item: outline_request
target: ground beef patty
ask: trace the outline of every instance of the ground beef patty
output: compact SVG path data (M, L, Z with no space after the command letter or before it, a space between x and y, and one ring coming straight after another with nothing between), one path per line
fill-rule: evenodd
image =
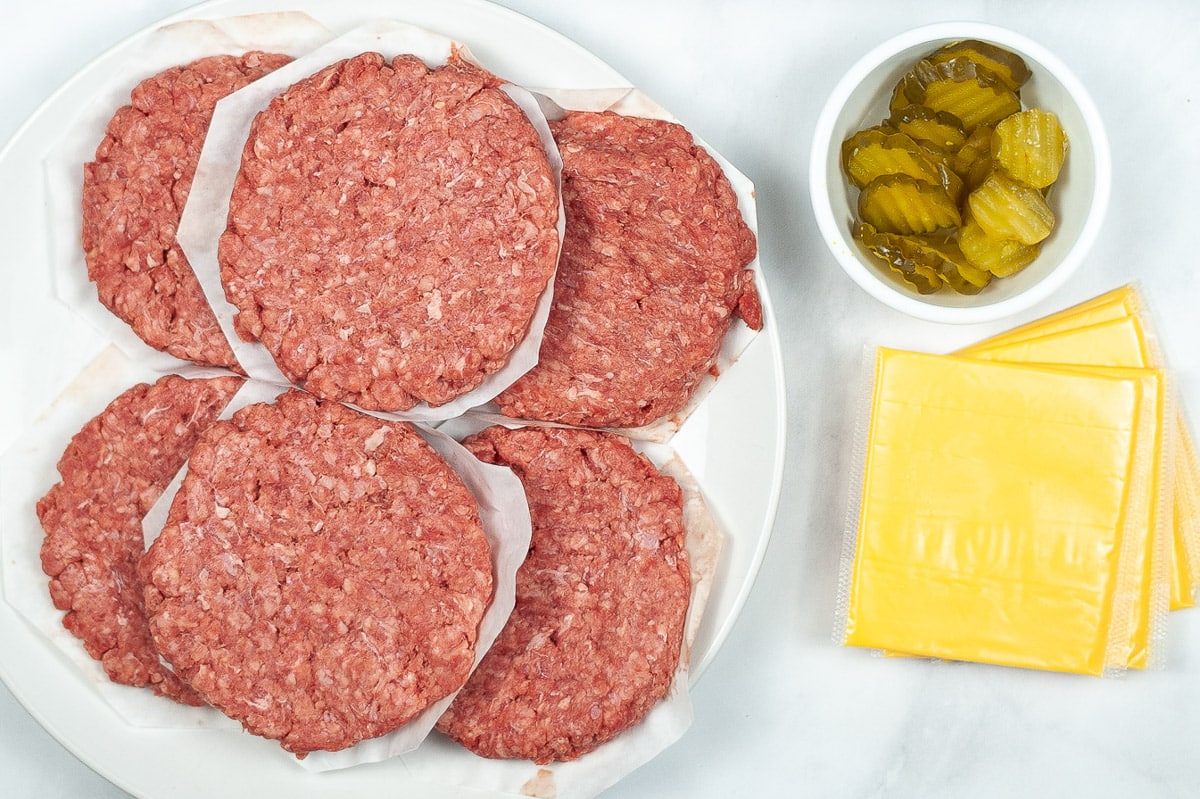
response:
M186 360L233 368L237 361L176 238L176 232L216 102L290 60L284 55L251 52L244 55L208 57L164 71L141 82L131 93L131 104L119 109L109 123L94 160L84 166L82 241L90 280L95 281L100 301L149 345Z
M505 628L437 727L471 750L486 757L529 759L539 763L578 758L639 721L667 691L680 656L690 585L679 487L616 435L588 430L491 427L463 442L482 461L510 466L523 482L533 521L531 549L517 576L516 607Z
M743 268L755 257L756 240L739 212L736 197L718 164L681 126L668 122L603 113L572 113L550 125L562 156L566 232L554 290L554 301L537 365L496 400L505 415L585 426L639 426L682 409L714 364L735 311L755 330L762 326L762 311L750 271Z
M212 424L242 382L237 377L191 380L171 375L160 379L152 386L141 383L121 394L73 437L57 465L62 478L37 504L37 513L46 534L41 549L42 568L50 578L50 594L56 607L66 612L62 625L82 640L88 653L99 661L114 682L151 688L157 693L188 704L203 704L203 700L162 665L149 635L137 565L144 551L142 519L182 466L201 431Z
M473 662L478 626L492 593L490 554L474 499L448 464L407 424L384 421L292 391L271 404L250 405L208 429L195 448L161 534L144 557L140 567L154 642L173 668L209 702L256 734L279 740L288 751L337 750L391 731L464 683Z
M431 71L415 56L398 56L390 64L377 53L367 53L336 63L289 88L255 118L232 195L227 230L219 244L225 294L238 309L235 323L239 336L263 342L287 377L320 397L353 402L368 409L405 410L422 401L439 406L474 388L502 366L527 331L534 308L556 265L558 196L544 149L526 115L498 88L495 76L459 61Z

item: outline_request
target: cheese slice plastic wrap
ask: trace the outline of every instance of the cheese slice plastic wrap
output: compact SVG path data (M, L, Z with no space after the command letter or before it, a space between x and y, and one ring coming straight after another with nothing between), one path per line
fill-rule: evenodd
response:
M1173 572L1172 595L1172 609L1195 606L1196 594L1200 584L1200 461L1197 457L1195 444L1181 411L1176 417L1176 470L1173 525L1176 537L1175 547L1179 562ZM1176 597L1176 579L1187 588L1185 595Z
M958 354L981 358L1031 362L1162 368L1163 361L1148 329L1143 303L1133 287L1125 287L1099 298L1083 310L1067 311L960 350ZM1171 520L1175 541L1171 549L1170 609L1193 607L1200 585L1200 465L1194 456L1195 448L1182 409L1176 407L1168 433L1168 456L1173 458L1173 516ZM1096 322L1097 317L1109 315L1113 317ZM1073 322L1086 323L1072 328Z
M1050 367L880 349L877 358L858 513L840 599L845 644L949 659L977 661L1096 675L1125 666L1131 659L1146 561L1137 554L1149 552L1146 499L1154 484L1155 413L1144 413L1145 378Z

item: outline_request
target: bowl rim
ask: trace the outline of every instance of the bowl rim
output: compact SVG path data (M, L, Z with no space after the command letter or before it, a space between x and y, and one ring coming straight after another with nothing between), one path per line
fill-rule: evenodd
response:
M883 303L910 316L936 322L962 324L986 322L1010 316L1035 305L1055 291L1076 271L1098 236L1106 214L1111 188L1111 155L1102 117L1087 90L1065 63L1045 47L1014 30L986 23L963 21L948 21L924 25L902 32L873 47L848 70L836 84L817 119L809 164L809 192L819 231L840 266L862 289ZM1059 81L1077 106L1091 140L1093 156L1093 185L1088 214L1077 238L1060 263L1041 280L1015 295L995 302L968 306L946 306L929 303L890 284L854 254L833 212L826 168L835 123L850 95L871 72L896 53L926 43L948 39L980 39L1013 49L1037 62Z

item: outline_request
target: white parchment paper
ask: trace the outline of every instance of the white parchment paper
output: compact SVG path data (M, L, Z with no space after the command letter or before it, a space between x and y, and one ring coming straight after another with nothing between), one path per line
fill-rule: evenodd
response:
M237 308L227 301L221 282L217 251L219 237L225 228L230 196L240 164L242 151L255 115L292 84L336 62L366 52L378 52L389 58L402 54L416 55L432 68L445 64L455 54L474 62L464 44L413 25L392 20L375 20L351 31L218 102L177 235L241 366L254 378L279 383L287 382L268 350L258 342L244 342L232 327ZM443 405L431 407L423 403L407 411L397 412L395 418L417 421L437 421L455 417L467 409L485 403L530 369L537 361L543 331L552 300L554 280L550 281L540 298L526 336L511 353L505 366L490 376L479 387ZM510 84L503 90L522 108L539 134L558 186L561 179L561 160L537 100L528 91ZM557 229L561 244L565 224L560 199Z
M111 72L111 76L87 107L65 125L63 138L49 151L45 166L49 201L47 226L54 268L53 285L55 296L128 355L159 371L172 371L182 362L172 356L149 347L120 319L98 303L95 287L88 279L81 241L83 164L93 159L110 120L119 107L129 104L131 90L143 80L163 70L209 56L260 50L299 56L329 40L333 34L316 20L300 12L279 12L232 17L214 20L190 20L164 26L147 37L144 47L138 47L122 67Z

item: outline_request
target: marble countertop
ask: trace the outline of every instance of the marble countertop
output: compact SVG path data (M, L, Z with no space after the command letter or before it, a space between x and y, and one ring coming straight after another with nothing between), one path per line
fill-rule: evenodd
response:
M1148 300L1186 409L1200 415L1200 270L1196 265L1200 186L1200 47L1200 5L1182 2L990 2L986 0L826 3L613 0L584 4L507 0L503 3L570 37L617 69L725 155L756 183L762 263L782 341L789 420L785 477L774 530L755 586L727 641L694 689L695 721L680 742L603 794L607 797L837 796L841 797L1194 796L1200 783L1200 608L1171 614L1163 670L1099 679L977 665L887 660L833 643L834 610L844 511L839 499L851 471L845 444L855 425L850 413L863 348L879 345L946 351L1135 280ZM1087 86L1107 125L1113 156L1113 193L1104 229L1084 265L1058 292L1018 318L964 328L917 321L885 308L846 278L819 239L807 196L808 152L817 112L843 71L875 44L912 26L965 18L1011 27L1052 49ZM189 5L188 0L136 0L119 4L55 0L7 4L0 32L0 141L7 140L50 93L93 58L128 35ZM89 769L43 730L4 686L0 686L0 794L13 797L122 797L128 795ZM0 326L4 368L30 343Z

